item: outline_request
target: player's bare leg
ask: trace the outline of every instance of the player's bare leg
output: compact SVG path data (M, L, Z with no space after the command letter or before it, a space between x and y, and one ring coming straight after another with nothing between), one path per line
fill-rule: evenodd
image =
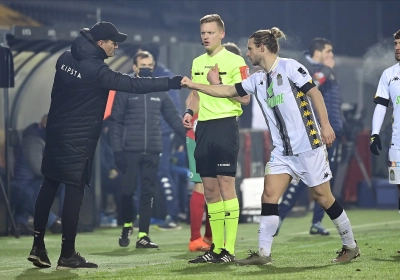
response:
M280 198L289 184L292 178L289 174L267 174L264 179L264 190L261 199L262 203L261 218L259 226L258 240L259 240L259 252L250 251L249 256L245 259L236 261L238 265L267 265L272 263L271 254L272 243L276 231L279 225L279 218L278 203Z

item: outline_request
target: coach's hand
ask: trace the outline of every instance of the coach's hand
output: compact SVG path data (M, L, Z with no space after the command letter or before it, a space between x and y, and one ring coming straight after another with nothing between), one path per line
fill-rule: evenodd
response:
M168 81L168 85L169 89L181 89L181 82L183 78L182 76L178 75L177 76L173 76L175 77L169 79Z
M378 149L380 150L382 149L381 144L381 140L379 135L377 134L372 134L370 140L370 151L375 155L379 155Z
M114 161L119 170L123 173L125 173L127 168L127 161L123 151L116 151L118 152L114 152Z

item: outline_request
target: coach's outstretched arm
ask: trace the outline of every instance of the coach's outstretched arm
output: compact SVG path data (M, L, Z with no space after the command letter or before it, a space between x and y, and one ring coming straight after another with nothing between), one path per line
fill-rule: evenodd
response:
M187 77L184 77L181 82L181 86L184 87L194 90L199 91L203 93L211 96L223 98L224 97L235 97L239 96L239 95L234 85L209 85L194 83Z

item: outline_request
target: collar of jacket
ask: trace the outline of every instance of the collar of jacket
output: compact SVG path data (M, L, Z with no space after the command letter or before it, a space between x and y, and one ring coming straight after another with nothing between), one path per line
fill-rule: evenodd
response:
M83 28L80 32L81 36L77 37L74 41L71 48L72 55L77 59L87 58L91 57L94 58L98 58L103 60L108 58L108 57L105 51L100 47L97 44L92 37L90 33L88 28Z

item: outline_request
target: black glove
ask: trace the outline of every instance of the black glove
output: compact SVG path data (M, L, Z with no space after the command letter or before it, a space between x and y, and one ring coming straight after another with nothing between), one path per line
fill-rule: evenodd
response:
M114 161L119 170L123 173L127 172L126 171L127 165L127 161L123 151L116 151L118 152L114 152Z
M379 155L378 149L380 150L382 149L381 144L381 140L379 135L377 134L372 134L370 140L370 151L375 155Z
M181 81L183 78L184 77L177 75L179 76L174 76L174 77L169 79L168 81L168 85L169 89L181 89Z

